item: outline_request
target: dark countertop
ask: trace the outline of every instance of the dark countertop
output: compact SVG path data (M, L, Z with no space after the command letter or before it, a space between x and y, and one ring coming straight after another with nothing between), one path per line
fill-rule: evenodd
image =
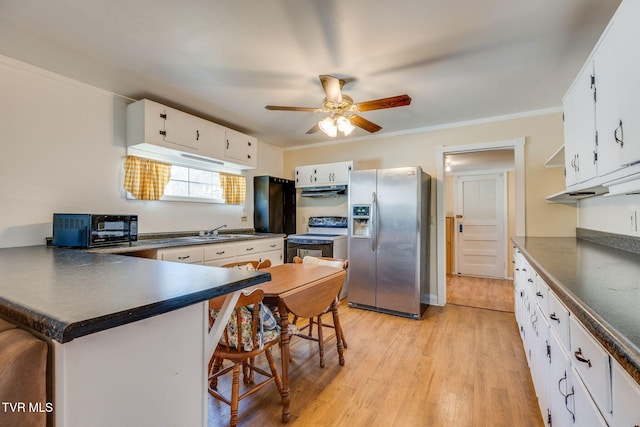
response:
M527 260L559 298L580 321L585 327L638 383L640 383L640 254L599 244L588 240L575 238L515 237L511 239Z
M0 316L34 330L61 343L67 342L79 337L181 308L260 283L270 281L270 274L265 273L152 260L148 259L43 246L0 249Z

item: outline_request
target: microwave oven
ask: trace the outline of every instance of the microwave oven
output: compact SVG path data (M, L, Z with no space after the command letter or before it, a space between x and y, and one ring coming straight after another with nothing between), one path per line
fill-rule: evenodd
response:
M138 235L138 215L83 214L67 214L53 213L53 229L52 246L78 247L85 248L117 244L137 241Z

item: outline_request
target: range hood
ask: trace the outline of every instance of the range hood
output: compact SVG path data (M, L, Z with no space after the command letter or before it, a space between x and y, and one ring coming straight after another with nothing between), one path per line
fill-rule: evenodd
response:
M333 185L331 186L308 187L302 188L301 196L306 197L321 197L319 198L335 197L339 195L346 195L347 185Z

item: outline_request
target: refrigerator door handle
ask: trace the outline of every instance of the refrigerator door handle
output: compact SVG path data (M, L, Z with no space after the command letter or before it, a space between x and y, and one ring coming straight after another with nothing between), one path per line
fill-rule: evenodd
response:
M371 232L372 230L371 248L372 252L375 252L377 244L377 203L376 192L372 192L372 213L370 221L371 221Z

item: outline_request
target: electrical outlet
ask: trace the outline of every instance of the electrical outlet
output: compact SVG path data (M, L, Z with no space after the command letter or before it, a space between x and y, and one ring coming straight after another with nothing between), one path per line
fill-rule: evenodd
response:
M630 211L629 212L629 231L634 232L638 231L637 230L637 212L636 210L632 210Z

